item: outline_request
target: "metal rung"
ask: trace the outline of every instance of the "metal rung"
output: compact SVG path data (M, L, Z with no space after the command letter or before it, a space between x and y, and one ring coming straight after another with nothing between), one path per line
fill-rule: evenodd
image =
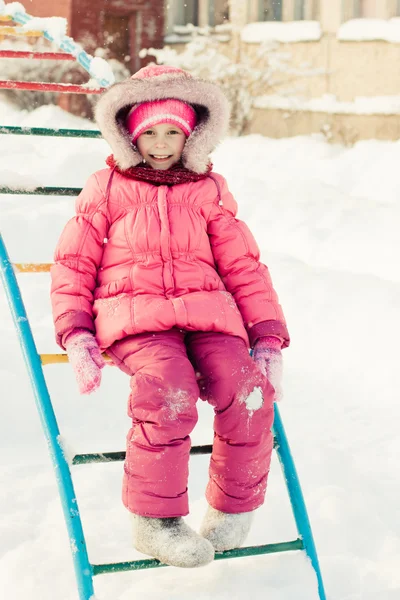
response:
M21 189L8 187L0 187L0 194L25 195L38 195L61 196L77 196L82 190L82 188L62 187L38 187L33 189L19 188Z
M0 26L0 35L12 36L35 37L43 37L44 32L39 30L24 30L20 27L8 26Z
M106 88L97 88L89 87L86 85L60 83L16 81L12 80L0 80L0 89L15 89L33 91L51 92L72 93L89 95L94 94L102 94ZM1 27L0 29L0 36L1 34Z
M79 454L74 456L72 460L72 465L90 464L97 463L106 463L120 461L124 461L126 456L126 451L116 451L112 452ZM211 454L212 450L212 444L207 444L209 445L193 446L190 450L190 455L196 455ZM274 449L276 449L278 444L276 439L274 436L273 445Z
M231 559L231 558L251 556L292 551L303 550L304 546L303 542L299 537L296 540L259 546L247 547L235 549L223 552L216 552L215 556L215 560ZM168 566L155 559L140 560L96 565L92 565L93 571L93 575L126 571L147 569Z
M37 273L40 272L49 272L52 265L52 263L13 263L13 267L16 272L23 273L33 272Z
M32 51L10 50L0 50L0 58L18 58L22 59L26 58L31 59L36 59L43 60L41 59L52 60L59 60L76 61L75 57L70 54L63 52L42 52Z
M69 363L67 354L59 353L54 353L52 354L40 354L40 358L42 365L50 364L65 363Z
M0 134L25 135L58 137L83 138L102 138L101 132L97 130L64 129L44 128L29 127L9 126L0 126Z
M126 451L115 451L113 452L109 452L88 454L83 454L75 455L72 460L73 465L89 464L94 463L105 463L125 460L126 455ZM200 446L195 446L191 448L190 453L192 455L211 454L212 450L212 445L204 445Z
M124 451L115 451L113 452L109 452L89 454L83 454L75 455L72 460L72 465L76 465L96 463L105 463L125 460L126 452Z
M50 364L67 363L69 362L68 357L66 353L55 353L51 354L39 354L42 365ZM111 359L105 351L102 355L106 362L112 363Z

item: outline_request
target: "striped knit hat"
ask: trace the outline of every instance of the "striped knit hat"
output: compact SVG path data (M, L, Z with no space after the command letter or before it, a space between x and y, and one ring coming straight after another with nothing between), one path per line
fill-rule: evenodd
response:
M143 132L157 124L162 123L170 123L178 127L185 133L188 138L196 125L197 119L195 110L187 103L177 99L171 98L170 99L158 100L145 102L134 106L129 112L126 123L129 133L132 137L132 142L135 143L137 139Z

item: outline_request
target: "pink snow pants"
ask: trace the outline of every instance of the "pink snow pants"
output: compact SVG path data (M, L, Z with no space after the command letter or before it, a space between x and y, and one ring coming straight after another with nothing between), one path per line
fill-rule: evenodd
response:
M128 412L132 420L132 427L127 436L127 450L124 468L123 501L128 510L139 515L151 517L172 517L188 515L188 471L191 433L197 421L196 403L200 396L214 407L214 437L206 497L209 504L220 511L234 513L251 511L263 504L273 444L272 434L274 389L257 368L242 338L214 332L188 333L175 329L170 331L135 335L115 343L110 349L110 354L117 365L131 376L131 389Z

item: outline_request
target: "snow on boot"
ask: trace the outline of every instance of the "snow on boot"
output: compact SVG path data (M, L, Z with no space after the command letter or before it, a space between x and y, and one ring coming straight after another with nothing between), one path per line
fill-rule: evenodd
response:
M200 535L211 542L216 551L225 551L240 547L243 543L248 535L255 511L234 514L226 513L220 511L209 506L200 529Z
M163 563L172 566L187 568L199 567L207 564L214 560L214 549L211 543L192 530L181 517L161 518L150 518L133 514L133 545L140 552L151 556Z

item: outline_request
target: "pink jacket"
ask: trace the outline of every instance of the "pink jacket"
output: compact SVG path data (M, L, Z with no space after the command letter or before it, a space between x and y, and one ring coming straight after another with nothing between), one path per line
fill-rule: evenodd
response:
M258 247L247 226L236 218L237 206L222 176L215 174L200 181L168 186L136 181L115 172L108 201L106 197L111 170L106 168L92 175L77 199L76 216L68 222L59 240L51 273L52 278L51 297L58 344L64 347L63 340L73 328L86 328L94 332L101 349L107 348L115 341L133 334L177 328L190 331L214 331L238 336L251 345L261 336L274 334L282 338L286 346L289 340L284 318L266 266L260 263Z

